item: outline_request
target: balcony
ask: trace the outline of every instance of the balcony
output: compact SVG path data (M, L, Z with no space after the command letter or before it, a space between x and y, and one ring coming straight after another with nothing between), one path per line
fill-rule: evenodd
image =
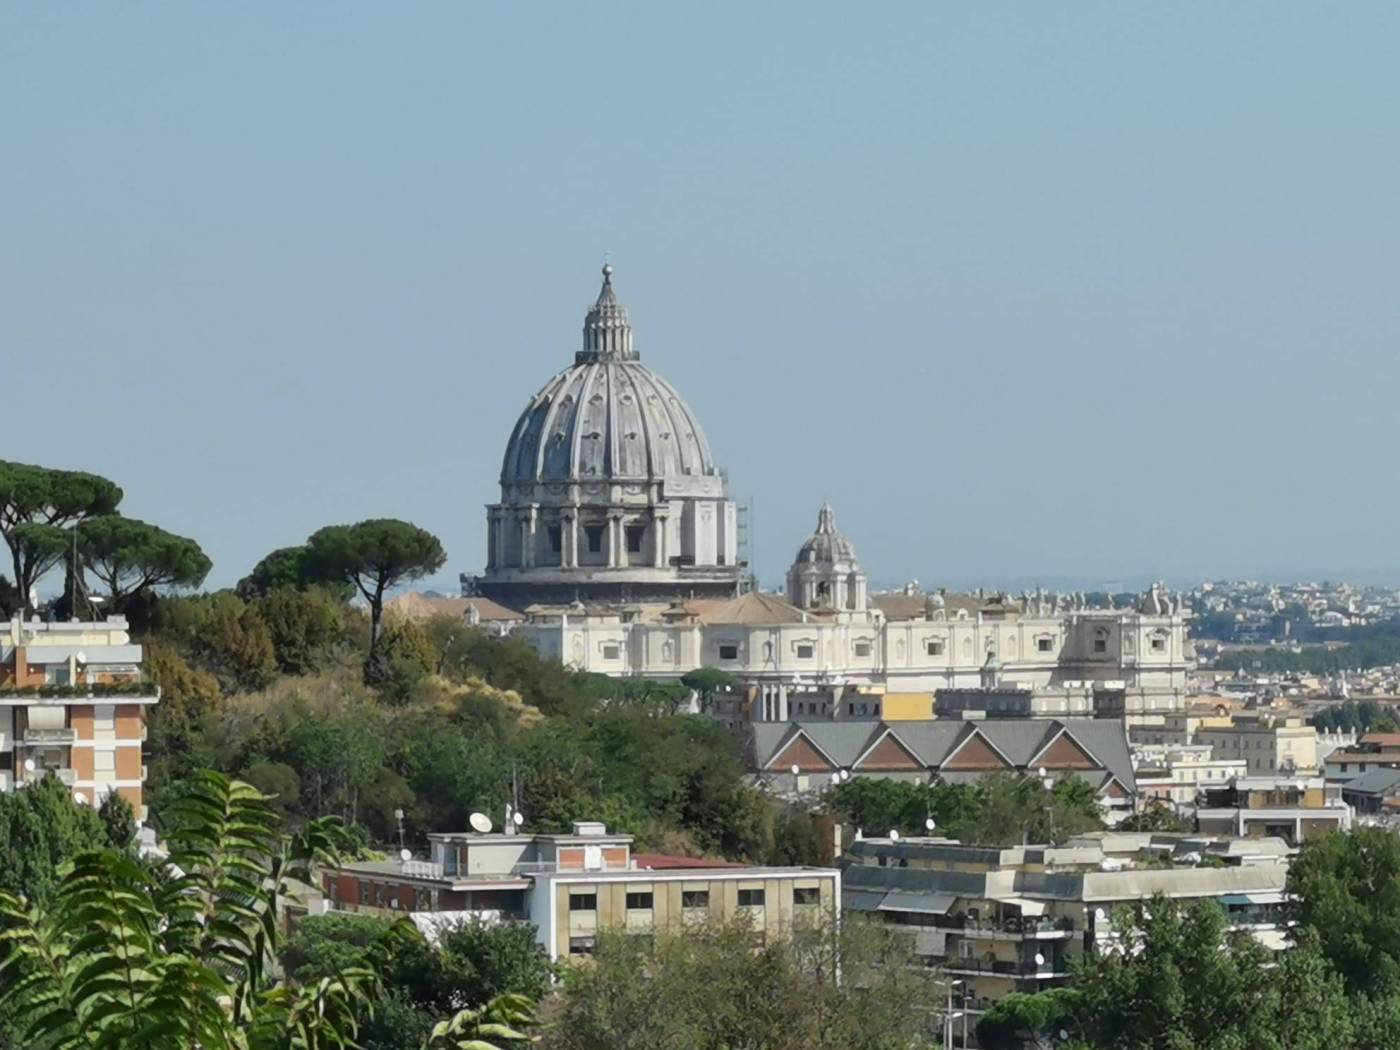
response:
M74 743L77 738L75 728L40 728L28 727L23 730L22 744L28 746L57 745L68 745Z
M56 776L64 784L71 787L76 782L76 774L73 769L61 767L40 767L31 772L26 772L21 775L19 782L24 784L37 783L51 773Z
M1075 926L1071 917L1028 917L1019 919L1013 918L999 921L966 919L960 931L964 937L991 940L1033 939L1038 940L1071 939L1075 934Z
M949 959L946 964L946 972L953 974L978 975L993 975L1026 978L1051 979L1069 976L1068 966L1061 960L1048 957L1043 964L1037 964L1033 961L1009 960Z

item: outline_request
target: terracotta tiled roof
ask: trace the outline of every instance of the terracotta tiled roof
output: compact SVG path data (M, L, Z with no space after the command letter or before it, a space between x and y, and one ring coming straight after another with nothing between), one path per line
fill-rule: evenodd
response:
M468 608L475 607L482 622L522 620L524 615L483 597L447 597L431 596L416 592L409 592L396 597L385 603L385 614L409 620L424 620L436 615L449 615L459 618L466 618Z
M755 625L797 623L806 622L809 618L801 610L779 597L759 592L750 592L700 613L701 621L708 624L730 624Z

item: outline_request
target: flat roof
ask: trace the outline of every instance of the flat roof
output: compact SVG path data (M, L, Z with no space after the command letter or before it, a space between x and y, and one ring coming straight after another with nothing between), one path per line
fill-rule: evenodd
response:
M644 869L614 869L602 871L573 870L535 873L531 876L537 881L571 881L586 882L688 880L723 880L736 881L775 878L839 878L841 870L833 868L789 867L747 867L725 868L704 867L700 868Z

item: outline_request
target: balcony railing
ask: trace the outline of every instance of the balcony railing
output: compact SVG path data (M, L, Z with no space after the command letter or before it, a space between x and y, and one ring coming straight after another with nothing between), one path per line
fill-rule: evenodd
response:
M64 785L71 786L76 782L76 773L72 768L56 767L41 767L29 772L21 773L20 783L38 783L51 773L56 776Z
M1045 978L1068 975L1068 966L1063 961L1051 958L1039 965L1033 961L1005 960L949 959L946 964L947 971L953 973L989 974Z
M42 728L28 727L23 730L22 743L28 745L70 744L77 740L76 729L59 727L53 728Z

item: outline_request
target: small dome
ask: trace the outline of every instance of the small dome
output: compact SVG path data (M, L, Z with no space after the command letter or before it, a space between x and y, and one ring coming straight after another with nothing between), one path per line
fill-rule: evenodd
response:
M829 565L858 563L858 559L852 543L846 536L837 530L834 519L834 512L829 503L824 502L820 510L816 531L799 548L795 564L799 567L806 564L820 564Z
M556 375L532 398L515 425L503 458L501 484L620 479L639 483L669 478L719 475L706 438L692 410L670 384L638 360L625 307L618 302L612 289L611 267L605 267L603 288L585 320L582 350L575 356L575 364Z

